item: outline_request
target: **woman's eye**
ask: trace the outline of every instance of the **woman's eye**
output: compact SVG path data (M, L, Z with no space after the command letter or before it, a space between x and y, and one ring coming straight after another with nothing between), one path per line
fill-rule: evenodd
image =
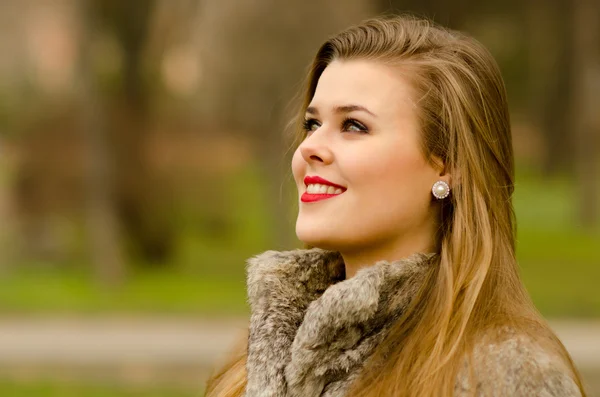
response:
M306 119L305 121L304 119L303 127L306 132L312 132L319 128L321 126L320 125L317 120L313 119Z
M363 124L354 119L348 118L343 120L341 124L341 128L342 132L350 132L367 133L369 129ZM310 133L315 131L322 126L319 121L315 119L305 119L303 123L303 128L306 133Z
M354 119L345 119L343 123L343 130L346 131L350 131L363 133L367 133L368 131L367 127L365 126L361 123Z

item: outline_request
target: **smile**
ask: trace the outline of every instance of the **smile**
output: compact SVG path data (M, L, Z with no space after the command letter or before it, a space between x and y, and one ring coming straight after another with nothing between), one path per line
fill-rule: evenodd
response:
M308 184L306 191L301 197L301 202L313 202L323 200L337 196L343 193L345 191L340 188L329 185L317 184Z
M309 184L307 187L306 192L310 194L327 194L329 195L340 194L344 191L340 188L329 185L321 184Z

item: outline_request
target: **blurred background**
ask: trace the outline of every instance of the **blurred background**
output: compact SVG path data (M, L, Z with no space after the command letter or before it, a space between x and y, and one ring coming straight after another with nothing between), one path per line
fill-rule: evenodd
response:
M524 281L540 311L550 320L584 374L591 396L600 394L600 98L600 0L517 1L367 0L174 0L2 0L0 4L0 227L0 396L200 396L209 372L242 336L247 320L244 275L245 259L264 250L300 247L293 233L297 199L290 173L291 140L285 126L297 107L295 100L314 52L329 35L366 18L384 13L412 12L467 32L485 44L499 62L507 85L511 110L517 174L514 202L518 221L518 254Z

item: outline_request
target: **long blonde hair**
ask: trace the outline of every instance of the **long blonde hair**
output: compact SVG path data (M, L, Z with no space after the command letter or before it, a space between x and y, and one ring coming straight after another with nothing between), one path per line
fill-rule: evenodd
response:
M299 123L315 92L319 77L331 61L359 59L385 63L404 71L418 94L416 98L422 131L422 152L428 160L440 159L452 178L452 194L438 206L440 225L437 237L439 260L407 313L395 324L386 340L382 342L348 395L357 396L418 396L451 395L459 368L471 351L476 340L491 331L505 326L532 337L545 348L550 349L563 359L584 395L579 375L565 349L534 308L520 278L515 253L515 218L512 202L514 186L514 164L509 116L505 89L498 66L489 52L477 41L460 33L442 28L426 20L410 16L375 17L329 38L318 50L309 73ZM209 382L209 396L240 396L245 386L244 353Z

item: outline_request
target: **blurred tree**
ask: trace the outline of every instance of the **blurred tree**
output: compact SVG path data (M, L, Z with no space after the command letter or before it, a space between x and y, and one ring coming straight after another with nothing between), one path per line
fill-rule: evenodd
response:
M573 55L570 59L572 63L572 78L573 84L569 120L575 142L575 169L579 190L577 195L580 201L578 208L578 221L584 228L592 230L599 224L600 216L600 119L598 94L600 90L600 3L596 0L573 0L571 3L573 8L571 23L573 28L572 39Z
M530 106L529 111L534 124L543 132L545 147L541 168L547 177L566 170L571 171L574 158L572 134L569 134L570 122L568 110L574 76L572 72L573 25L571 0L562 0L551 2L540 0L529 0L527 9L528 17L529 90Z
M578 204L575 214L580 225L589 229L596 227L600 219L600 190L598 172L598 153L600 129L597 108L598 99L593 96L600 90L600 41L598 29L600 10L597 0L562 0L554 2L546 2L539 0L529 0L528 7L529 20L530 110L534 123L542 130L546 149L541 168L547 177L563 172L576 176Z
M146 153L148 134L149 101L151 97L146 78L147 74L144 65L144 51L149 33L149 26L155 4L155 0L134 0L125 2L116 0L90 0L101 27L115 36L121 47L123 55L122 70L116 97L111 98L112 105L109 109L115 113L111 128L112 148L116 163L117 175L115 196L119 216L122 221L125 240L132 251L143 263L164 263L169 257L173 248L174 232L168 208L168 194L152 172Z
M122 282L125 274L125 268L123 254L121 248L120 230L115 201L115 171L108 140L108 126L106 122L106 109L100 97L96 79L93 68L93 56L90 44L94 35L94 11L89 2L83 1L78 4L80 14L82 18L79 56L78 91L82 111L80 115L80 122L88 155L86 171L86 195L87 229L90 240L90 248L94 270L98 280L107 285L117 285Z
M408 12L430 18L441 25L456 29L462 28L474 11L474 8L478 3L471 0L457 0L452 2L441 0L381 0L379 6L382 12Z

